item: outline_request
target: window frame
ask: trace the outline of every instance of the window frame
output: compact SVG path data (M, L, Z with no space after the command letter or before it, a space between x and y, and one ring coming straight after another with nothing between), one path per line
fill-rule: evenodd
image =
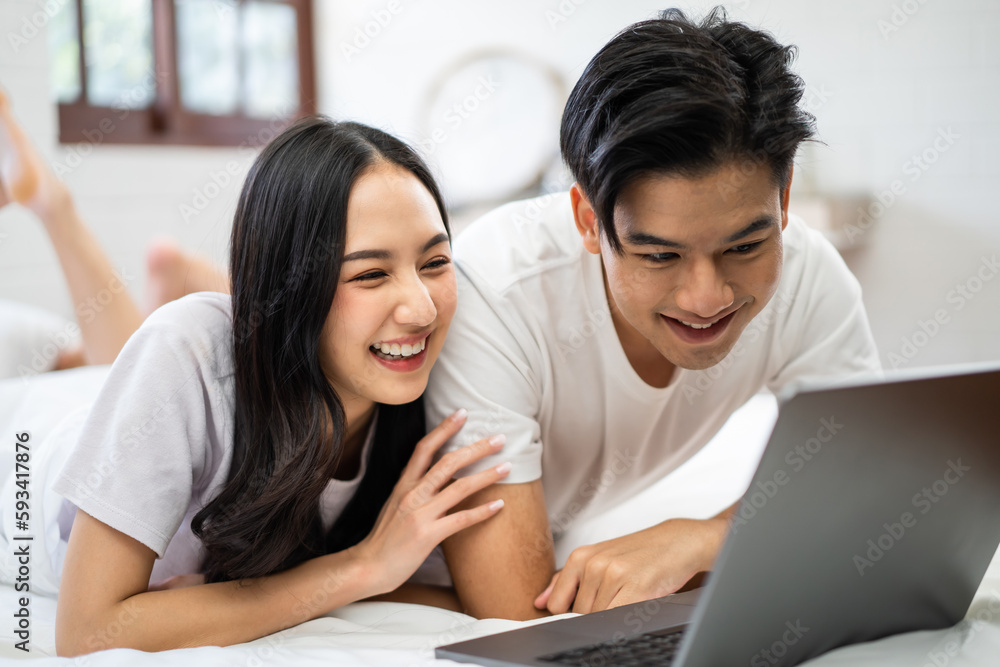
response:
M58 104L59 140L62 144L95 143L135 145L252 146L264 144L284 127L299 117L316 113L315 74L311 0L266 0L278 4L291 5L296 11L299 107L287 116L271 119L251 117L239 112L228 115L211 115L192 112L181 106L177 57L177 38L174 0L152 0L153 64L155 87L153 103L148 108L132 109L93 105L87 102L87 84L84 35L83 0L73 0L76 6L80 93L75 102ZM234 0L234 4L242 5L244 0Z

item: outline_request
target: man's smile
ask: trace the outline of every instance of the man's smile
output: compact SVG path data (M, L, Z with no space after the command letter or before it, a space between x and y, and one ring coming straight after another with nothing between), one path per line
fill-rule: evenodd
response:
M719 319L702 322L691 322L661 314L660 317L683 342L691 344L703 344L715 342L726 332L735 315L741 308L737 308Z

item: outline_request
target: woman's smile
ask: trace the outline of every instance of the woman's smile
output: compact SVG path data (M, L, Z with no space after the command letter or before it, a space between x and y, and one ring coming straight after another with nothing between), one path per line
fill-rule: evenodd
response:
M401 372L410 372L420 369L426 361L426 343L430 336L428 332L415 340L411 337L391 341L377 342L369 347L369 352L381 365L390 370Z

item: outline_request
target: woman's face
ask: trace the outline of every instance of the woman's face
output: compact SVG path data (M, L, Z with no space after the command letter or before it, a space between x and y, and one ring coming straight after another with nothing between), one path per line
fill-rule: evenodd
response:
M359 403L403 404L414 400L424 392L430 371L439 354L456 307L457 291L447 231L432 195L412 173L396 165L381 162L364 173L353 186L348 201L346 246L337 292L325 324L319 355L324 371L345 405Z

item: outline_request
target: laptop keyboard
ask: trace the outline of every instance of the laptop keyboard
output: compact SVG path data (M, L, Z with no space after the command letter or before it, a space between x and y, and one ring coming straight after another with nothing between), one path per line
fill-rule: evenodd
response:
M674 658L683 634L683 629L642 634L623 640L609 641L542 656L537 660L583 667L627 667L660 666L669 664Z

